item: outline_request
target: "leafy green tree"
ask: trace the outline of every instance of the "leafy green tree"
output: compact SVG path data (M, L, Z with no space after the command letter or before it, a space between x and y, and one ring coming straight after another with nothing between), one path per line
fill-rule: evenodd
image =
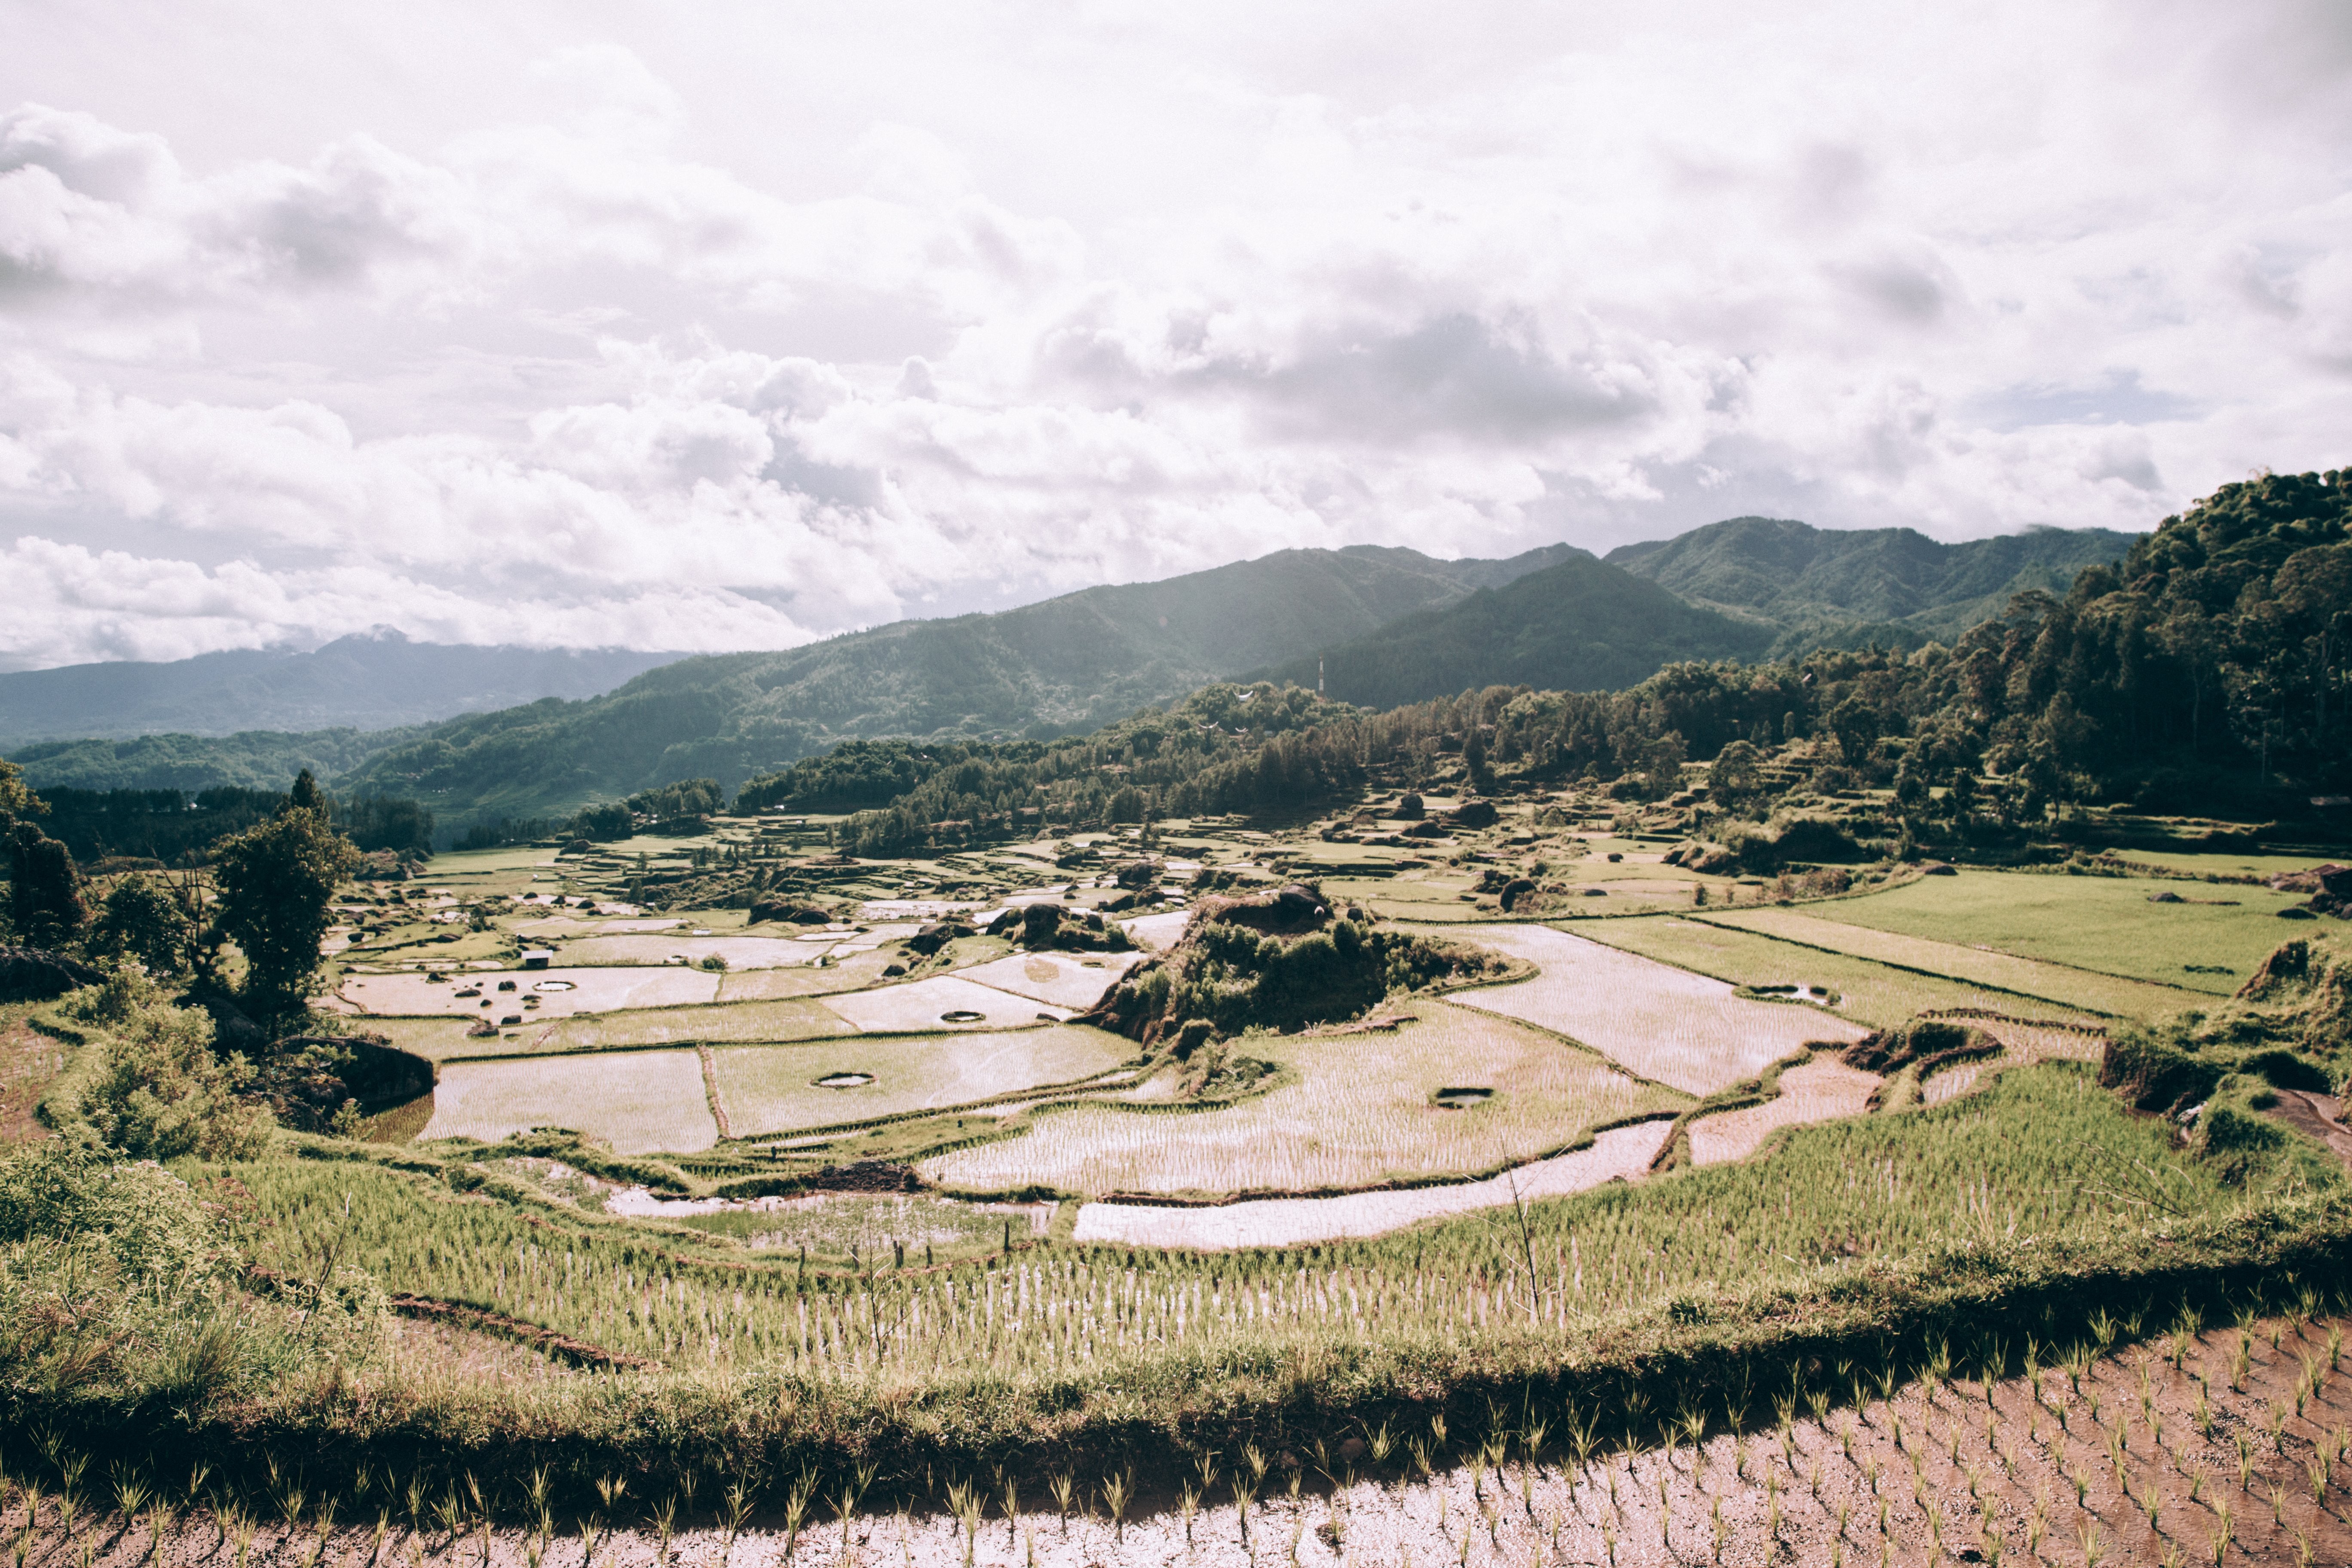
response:
M1709 767L1707 778L1710 794L1716 802L1729 809L1737 809L1762 794L1761 754L1755 746L1745 740L1736 740L1724 746Z
M27 821L18 820L10 834L11 914L16 931L24 942L39 948L65 948L76 944L89 922L89 912L81 895L79 876L68 847Z
M152 975L175 973L185 964L194 931L189 916L170 891L149 876L124 877L109 893L90 932L89 945L98 954L133 957Z
M356 864L356 850L332 827L323 805L303 805L305 772L286 808L270 821L220 841L213 851L214 879L218 898L217 926L243 951L247 965L242 997L259 1018L276 1021L299 1012L316 982L321 963L320 945L329 925L328 906L338 883ZM313 783L307 793L313 800L324 801Z

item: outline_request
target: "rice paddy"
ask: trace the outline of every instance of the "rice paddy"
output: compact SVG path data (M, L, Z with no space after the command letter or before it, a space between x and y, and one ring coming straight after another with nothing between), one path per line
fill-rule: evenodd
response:
M1797 986L1791 1005L1822 1007L1871 1027L1890 1028L1918 1014L1948 1008L1969 1008L2064 1020L2084 1018L2087 1015L2029 996L1895 967L1867 959L1781 940L1745 927L1696 920L1679 914L1579 922L1575 935L1743 987Z
M2077 969L2222 995L2233 991L2289 931L2274 916L2308 895L2275 892L2266 887L2138 878L2009 873L1969 869L1951 877L1927 878L1885 892L1821 906L1818 913L1839 922L1963 946L1979 947Z
M1738 998L1733 986L1570 934L1538 926L1486 926L1476 932L1479 942L1541 966L1535 978L1462 993L1464 1005L1531 1022L1580 1041L1642 1077L1696 1095L1707 1094L1759 1074L1765 1067L1813 1042L1852 1042L1868 1031L1855 1024L1807 1008Z
M1473 1174L1561 1149L1588 1129L1640 1116L1679 1111L1689 1100L1671 1089L1636 1082L1597 1056L1540 1032L1434 1000L1416 1003L1394 1027L1246 1037L1233 1047L1278 1063L1286 1076L1272 1091L1221 1108L1077 1106L1041 1115L1026 1133L938 1156L919 1167L926 1177L950 1188L985 1193L1040 1185L1088 1194L1343 1190L1390 1181ZM1467 1080L1494 1092L1475 1109L1453 1110L1435 1103L1438 1092Z
M692 1050L656 1050L537 1059L449 1062L440 1068L432 1119L424 1134L428 1139L467 1137L490 1142L535 1127L562 1127L597 1137L623 1154L702 1150L717 1142L718 1130L706 1099L700 1060Z
M712 1051L713 1080L736 1137L748 1138L976 1102L1018 1091L1096 1079L1117 1068L1132 1054L1128 1043L1097 1030L1060 1026L928 1037L865 1037L818 1044L730 1047ZM822 1081L828 1077L863 1080L828 1088Z
M1784 1069L1778 1077L1776 1095L1760 1104L1696 1118L1687 1128L1691 1158L1698 1165L1720 1164L1750 1157L1770 1134L1784 1127L1864 1115L1882 1081L1877 1075L1848 1067L1829 1056L1817 1056L1807 1062Z
M1760 908L1705 913L1706 922L1762 933L1787 942L2004 990L2063 1007L2136 1019L2159 1018L2200 1004L2203 994L2095 973L1957 942L1891 932L1796 909ZM1811 908L1843 911L1849 906L1843 902Z
M941 975L867 991L824 996L822 1004L861 1031L921 1033L941 1028L1001 1029L1040 1021L1059 1022L1078 1009L1041 1003L955 975Z
M1016 995L1076 1011L1089 1010L1143 955L1132 952L1092 954L1037 953L1016 954L960 972L961 978Z
M1758 1158L1592 1188L1517 1209L1492 1209L1300 1253L1257 1247L1230 1254L1091 1247L971 1259L943 1270L815 1277L614 1221L453 1193L441 1180L367 1164L280 1162L184 1165L192 1183L233 1176L250 1193L267 1254L297 1261L332 1243L353 1263L404 1289L480 1305L609 1349L680 1367L772 1363L830 1382L961 1373L1049 1377L1189 1347L1347 1344L1366 1336L1463 1344L1522 1331L1532 1319L1561 1331L1683 1292L1788 1279L1965 1240L2109 1235L2144 1212L2120 1173L2163 1166L2167 1200L2182 1217L2231 1212L2242 1199L2204 1167L2179 1161L2163 1127L2129 1115L2077 1065L2056 1063L2006 1070L1980 1092L1940 1107L1790 1129ZM582 1108L527 1099L528 1086L500 1079L519 1122ZM695 1072L692 1052L651 1053L640 1081ZM686 1134L607 1117L615 1146ZM554 1066L536 1063L461 1065L459 1073Z

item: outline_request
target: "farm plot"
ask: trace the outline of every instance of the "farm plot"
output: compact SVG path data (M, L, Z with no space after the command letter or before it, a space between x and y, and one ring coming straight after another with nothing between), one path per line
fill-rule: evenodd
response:
M857 1037L819 1044L722 1047L713 1052L714 1079L730 1123L739 1137L758 1137L833 1124L961 1105L1012 1092L1094 1079L1122 1065L1136 1048L1121 1037L1082 1026L1064 1026L996 1033L973 1033L922 1037Z
M1951 878L1927 878L1883 893L1817 906L1824 918L1888 932L1994 950L2054 964L2223 995L2231 994L2294 929L2275 918L2278 910L2302 901L2303 897L2247 885L2213 885L2158 879L2089 877L1966 870ZM2179 899L2181 902L2150 902L2152 895Z
M2087 1020L2087 1016L2028 996L1897 968L1862 958L1777 939L1754 931L1675 916L1653 916L1580 923L1576 935L1742 986L1818 985L1839 998L1832 1010L1877 1028L1891 1027L1920 1013L1941 1008L1974 1008L2027 1016L2046 1016L2055 1021Z
M678 918L602 919L593 920L563 916L554 916L519 922L512 927L518 935L534 938L605 938L665 931L685 927L686 921Z
M954 975L940 975L916 982L824 997L822 1003L861 1030L876 1032L927 1033L941 1028L1001 1029L1040 1020L1060 1022L1076 1009L1053 1007Z
M1317 1198L1256 1199L1211 1206L1191 1207L1095 1202L1080 1207L1074 1233L1075 1241L1206 1250L1297 1246L1381 1235L1421 1222L1580 1193L1613 1180L1638 1181L1656 1158L1672 1129L1671 1119L1661 1119L1605 1130L1587 1148L1529 1163L1484 1180Z
M1754 1153L1769 1135L1780 1128L1863 1115L1881 1081L1877 1075L1848 1067L1826 1054L1783 1071L1779 1077L1779 1095L1765 1103L1693 1120L1688 1129L1692 1162L1701 1166L1744 1159Z
M682 956L689 965L699 965L706 958L719 956L730 969L760 969L811 964L828 946L786 938L747 936L617 935L588 937L570 942L556 952L554 965L564 968L611 965L659 965Z
M1561 1149L1585 1128L1684 1108L1684 1096L1626 1078L1598 1058L1536 1031L1433 1000L1413 1005L1414 1016L1391 1031L1361 1029L1253 1038L1230 1048L1264 1053L1295 1076L1263 1097L1214 1110L1115 1109L1089 1103L1040 1115L1032 1130L1016 1137L935 1157L920 1168L944 1185L995 1192L1032 1184L1079 1192L1200 1193L1342 1190L1391 1180L1477 1173ZM1436 1102L1444 1089L1465 1090L1453 1109Z
M815 1000L788 998L740 1004L676 1007L587 1015L531 1025L501 1040L475 1042L482 1054L562 1054L630 1048L668 1044L775 1042L846 1036L855 1032L845 1021Z
M1121 927L1139 946L1156 952L1165 952L1174 947L1181 939L1191 918L1190 911L1180 910L1139 917L1121 922Z
M1702 1096L1758 1074L1763 1068L1811 1042L1850 1043L1868 1032L1851 1022L1799 1006L1739 999L1731 985L1546 927L1488 925L1475 932L1476 942L1538 964L1542 972L1531 979L1465 991L1455 998L1465 1005L1530 1022L1578 1039L1640 1076Z
M662 1050L529 1059L445 1063L435 1090L434 1114L422 1137L428 1139L465 1136L490 1142L535 1126L562 1126L606 1141L620 1153L690 1152L713 1146L718 1130L709 1110L699 1060L691 1050Z
M2199 994L2126 978L2120 978L1944 941L1886 931L1792 909L1770 908L1704 914L1706 922L1759 932L1789 942L1970 982L2090 1012L2143 1019L2166 1016L2199 1003Z
M1071 954L1020 953L960 972L961 978L1002 991L1076 1011L1087 1011L1101 1000L1105 992L1141 959L1143 954L1133 952L1079 956Z
M719 989L719 974L679 966L666 967L465 972L441 982L415 973L357 975L345 979L336 995L363 1013L396 1016L462 1016L498 1020L528 1011L541 1017L714 1002ZM537 1005L525 1009L524 998L534 998ZM502 983L512 984L513 990L498 989Z

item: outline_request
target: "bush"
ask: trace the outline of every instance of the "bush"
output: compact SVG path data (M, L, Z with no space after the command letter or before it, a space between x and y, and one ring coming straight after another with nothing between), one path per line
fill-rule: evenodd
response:
M120 1163L95 1151L71 1149L52 1143L29 1146L0 1159L0 1244L19 1245L43 1240L79 1244L103 1254L122 1274L136 1281L178 1285L220 1274L229 1254L215 1224L185 1184L154 1165Z
M76 1110L99 1142L139 1159L164 1160L192 1153L216 1159L249 1158L266 1150L275 1121L267 1108L239 1097L255 1077L241 1054L222 1060L213 1054L214 1024L204 1012L174 1008L150 981L128 969L119 971L101 984L72 994L60 1004L61 1013L99 1026L86 1048L101 1053L96 1070Z
M89 945L96 954L136 959L152 974L169 975L183 968L194 933L193 922L166 888L144 875L124 878L109 893L90 933Z

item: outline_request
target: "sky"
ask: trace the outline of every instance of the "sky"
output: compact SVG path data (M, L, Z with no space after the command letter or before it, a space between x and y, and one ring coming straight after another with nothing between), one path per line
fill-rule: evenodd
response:
M304 645L383 625L422 640L697 650L776 647L905 616L961 613L1301 547L1402 543L1444 556L1507 554L1560 539L1598 552L1746 513L1967 539L2037 525L2145 529L2231 479L2352 464L2352 8L2336 3L1947 4L1186 4L405 0L403 5L0 1L0 669Z

